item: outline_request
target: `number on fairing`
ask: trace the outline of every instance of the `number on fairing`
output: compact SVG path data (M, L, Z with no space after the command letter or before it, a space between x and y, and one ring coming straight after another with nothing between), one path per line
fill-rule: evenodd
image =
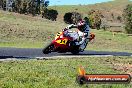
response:
M58 40L56 41L57 43L66 45L66 44L68 40L66 39L62 40Z

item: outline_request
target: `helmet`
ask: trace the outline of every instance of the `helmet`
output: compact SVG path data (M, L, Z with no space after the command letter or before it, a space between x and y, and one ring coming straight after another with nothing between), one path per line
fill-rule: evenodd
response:
M79 30L83 32L85 29L85 27L86 25L84 20L80 20L78 24L77 25Z

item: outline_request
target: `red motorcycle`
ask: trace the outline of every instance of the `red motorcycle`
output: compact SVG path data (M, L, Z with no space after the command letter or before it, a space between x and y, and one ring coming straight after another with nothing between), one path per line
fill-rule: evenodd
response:
M75 44L72 38L70 37L66 37L64 36L64 32L58 32L56 35L55 39L48 45L42 50L44 54L47 54L53 52L63 53L70 52L73 54L77 54L82 51L80 49L79 47L81 47L79 45L75 45ZM90 33L90 35L89 42L94 39L95 35L92 33Z

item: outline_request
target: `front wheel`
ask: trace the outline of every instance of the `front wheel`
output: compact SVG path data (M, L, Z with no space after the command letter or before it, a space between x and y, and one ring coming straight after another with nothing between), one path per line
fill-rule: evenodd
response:
M41 51L45 54L51 53L52 50L53 52L54 46L52 43L48 45Z

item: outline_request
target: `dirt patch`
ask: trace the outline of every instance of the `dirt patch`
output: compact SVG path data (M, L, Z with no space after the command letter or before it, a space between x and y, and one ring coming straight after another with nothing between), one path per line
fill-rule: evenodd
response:
M113 69L119 71L124 72L122 73L130 74L132 77L132 64L128 63L129 64L119 63L113 63Z
M124 62L124 59L123 60L120 56L119 59L114 59L116 58L111 59L107 59L103 62L106 64L106 63L111 65L111 68L116 71L119 71L122 75L122 73L125 74L130 74L132 77L132 61L131 60L127 60L127 59L128 58L124 58L126 59Z
M53 39L54 37L54 33L50 32L52 31L42 30L37 30L39 29L34 30L26 28L24 28L24 26L18 23L14 24L12 23L0 22L0 39L5 39L9 38L12 39L17 38L18 39L23 38L29 40L27 39L38 40L43 40L44 41L48 38L49 38Z
M7 28L9 29L4 29L0 30L0 33L3 35L0 37L5 38L14 38L15 37L20 38L33 39L40 39L44 41L49 37L52 38L54 37L54 34L51 32L46 31L45 33L45 31L37 30L28 30L20 29L22 30Z

